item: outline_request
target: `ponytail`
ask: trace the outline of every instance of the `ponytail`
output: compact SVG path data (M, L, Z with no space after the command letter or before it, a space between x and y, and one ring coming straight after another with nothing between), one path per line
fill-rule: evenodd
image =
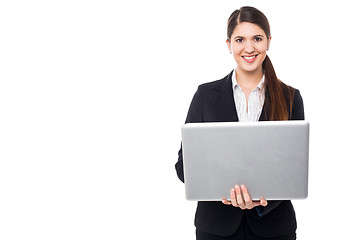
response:
M294 89L281 82L277 77L274 69L269 57L267 55L262 64L265 77L265 83L266 93L269 98L265 98L265 104L264 102L265 111L266 115L267 113L267 117L270 121L283 120L287 120L291 119L292 109L292 105L294 94ZM286 103L289 102L289 105Z

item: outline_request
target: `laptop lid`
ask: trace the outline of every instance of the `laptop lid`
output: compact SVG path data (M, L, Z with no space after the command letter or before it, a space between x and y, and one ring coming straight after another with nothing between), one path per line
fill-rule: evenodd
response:
M253 200L258 200L261 196L268 200L302 199L308 196L308 169L309 147L309 123L305 121L260 121L258 122L227 122L205 123L189 123L182 126L182 144L185 184L186 196L188 200L211 201L220 200L224 197L230 200L230 190L237 184L244 184Z

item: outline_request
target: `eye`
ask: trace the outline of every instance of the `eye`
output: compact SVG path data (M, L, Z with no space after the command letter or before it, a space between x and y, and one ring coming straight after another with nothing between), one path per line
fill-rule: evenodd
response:
M255 37L254 40L255 42L259 42L263 40L262 39L261 37Z
M235 42L240 43L244 41L243 38L239 38L235 39Z

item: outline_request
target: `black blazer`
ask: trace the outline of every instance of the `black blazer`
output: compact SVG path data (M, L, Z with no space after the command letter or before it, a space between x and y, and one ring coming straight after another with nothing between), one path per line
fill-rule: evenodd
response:
M235 232L239 227L243 217L246 217L249 226L254 233L261 237L275 237L295 232L297 226L294 209L290 201L268 201L268 205L264 209L262 216L260 218L255 209L249 210L245 210L224 204L220 201L198 202L195 218L195 226L201 231L221 236L228 236ZM233 96L232 83L232 72L228 75L220 80L200 85L194 96L190 106L186 120L186 123L195 122L237 122L238 120ZM304 111L302 98L299 91L295 89L292 111L291 120L304 120ZM184 182L182 150L181 147L178 154L178 161L175 166L179 179ZM265 121L268 119L265 109L267 109L265 105L270 101L269 97L265 94L265 102L259 121Z

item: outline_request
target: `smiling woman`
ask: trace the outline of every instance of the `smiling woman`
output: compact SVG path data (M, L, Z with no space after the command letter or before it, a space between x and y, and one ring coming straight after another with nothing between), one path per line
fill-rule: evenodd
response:
M196 122L217 122L287 120L304 120L303 102L299 91L285 84L278 79L267 53L271 40L270 27L266 16L256 8L250 7L243 7L233 12L229 18L226 43L236 63L236 69L222 79L200 85L192 100L185 123ZM199 201L195 217L196 235L198 240L205 239L278 239L288 240L295 239L297 225L294 210L291 201L268 201L262 197L259 202L251 200L251 189L247 189L242 183L237 183L230 191L230 200L224 198L221 202L210 201L206 202ZM180 152L176 168L179 179L184 181L182 148Z
M271 100L270 104L271 106L268 110L269 120L287 120L289 112L291 110L292 98L294 94L294 90L281 82L277 77L274 69L267 52L270 46L271 36L269 23L265 15L260 11L252 7L245 7L234 11L228 19L227 38L226 42L229 50L232 54L237 64L236 73L236 79L242 90L245 94L247 99L251 92L256 86L263 75L265 75L265 84ZM286 95L289 95L290 108L287 107L286 100Z

